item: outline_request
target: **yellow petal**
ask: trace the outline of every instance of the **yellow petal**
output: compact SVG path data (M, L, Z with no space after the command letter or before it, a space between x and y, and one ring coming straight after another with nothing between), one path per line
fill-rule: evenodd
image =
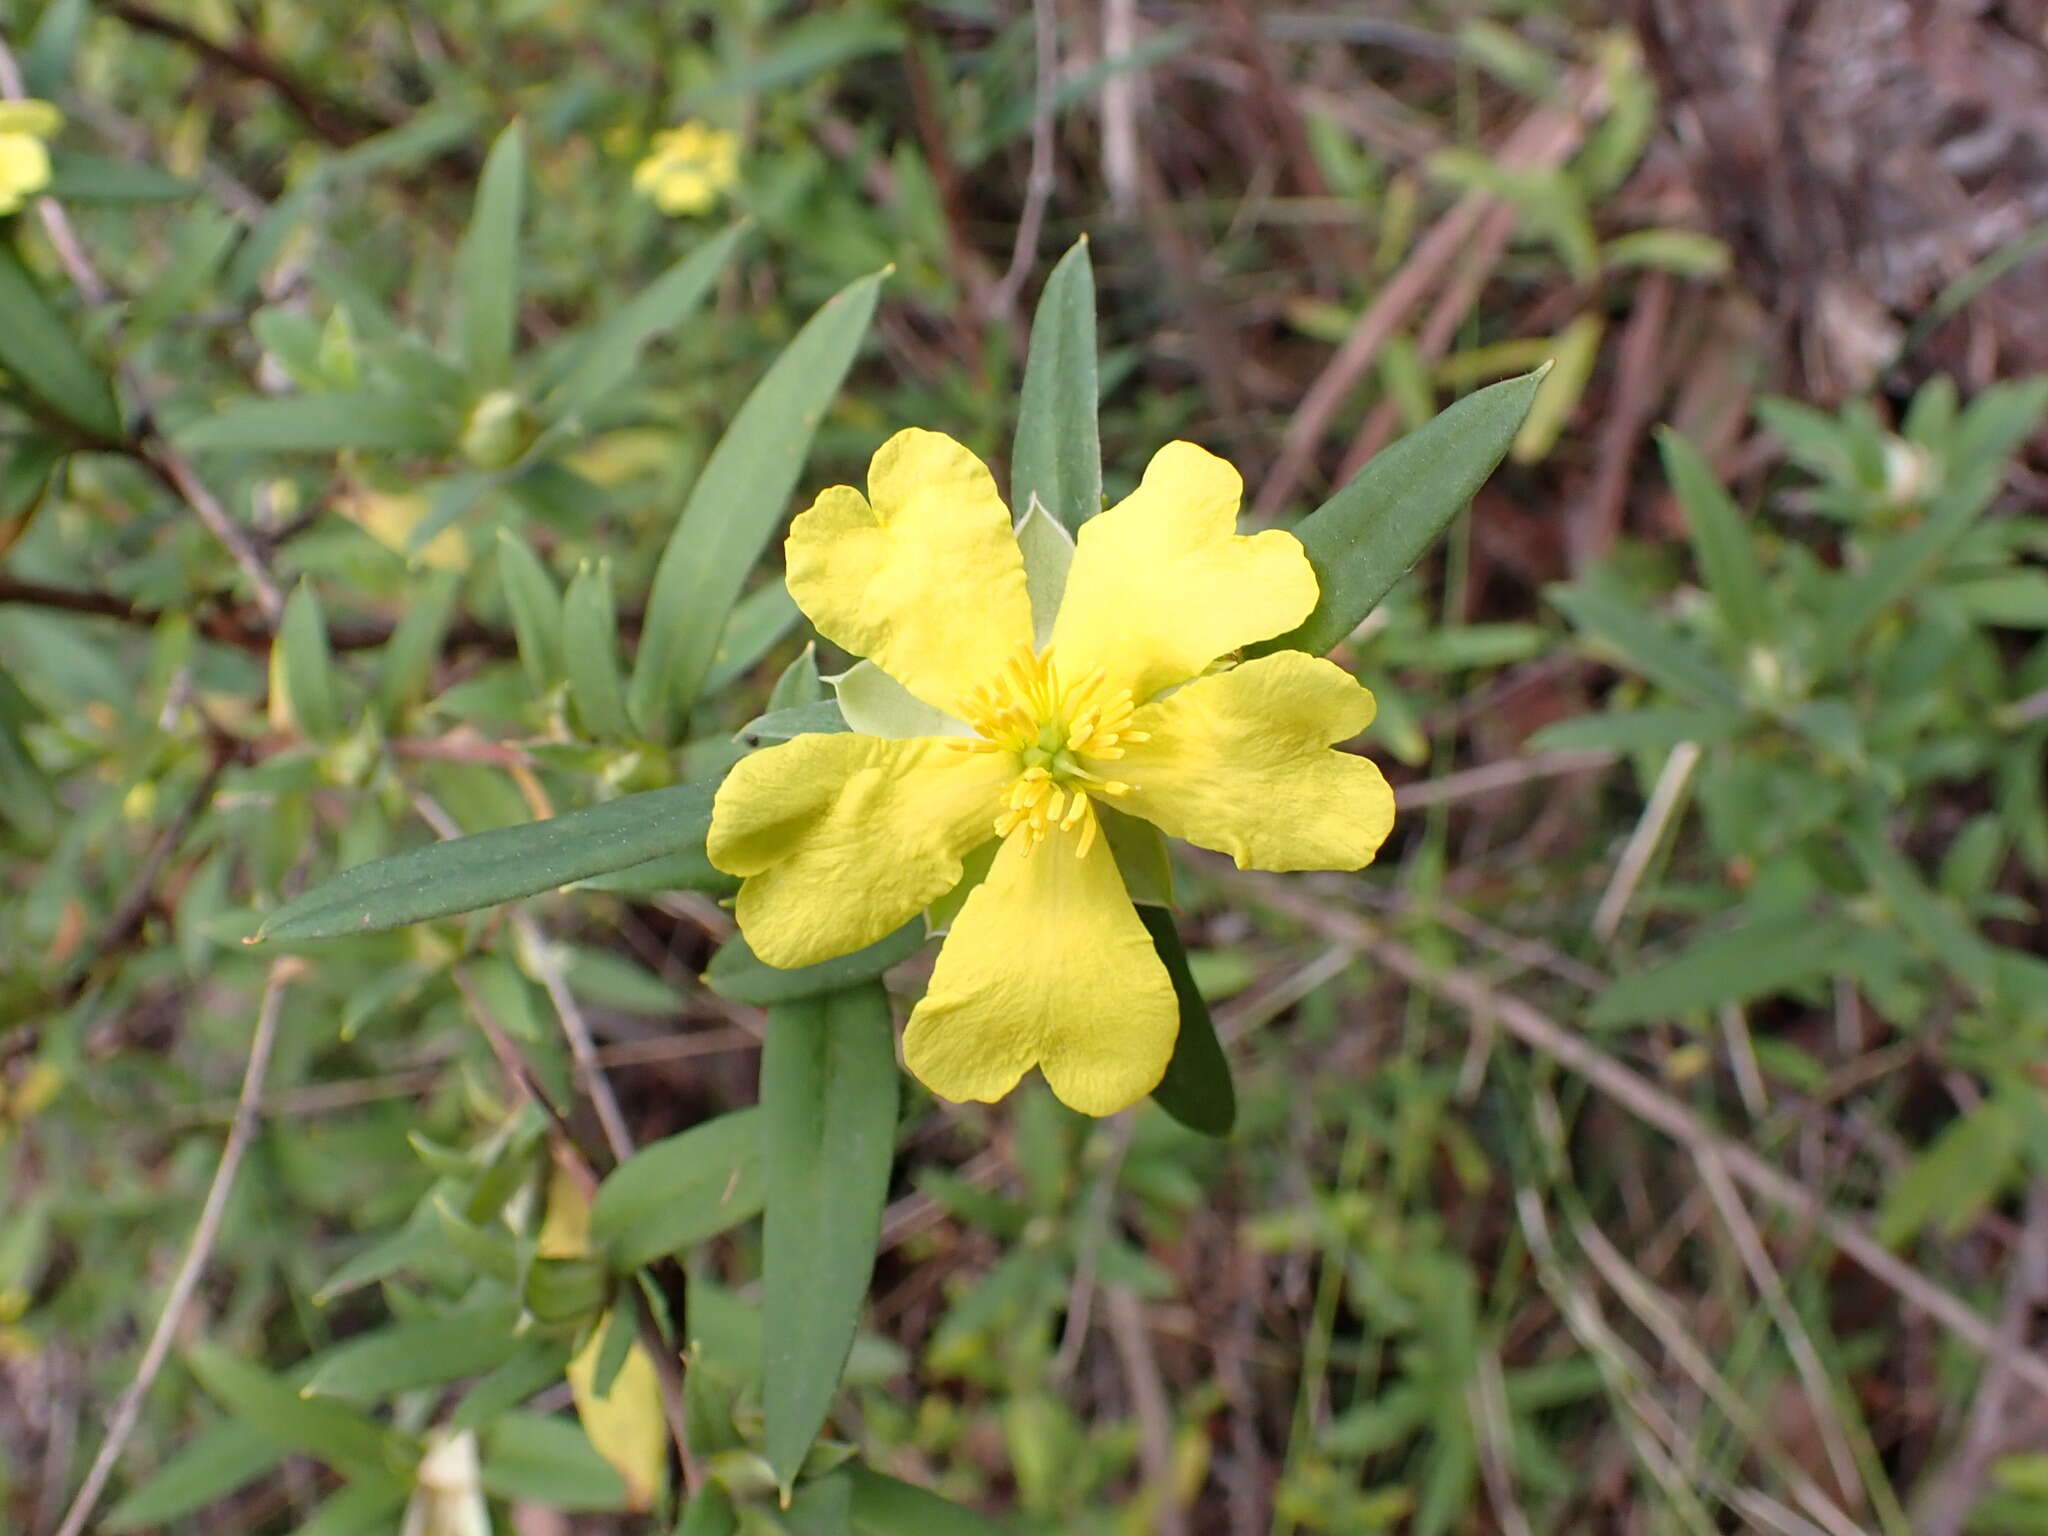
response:
M926 995L913 1011L904 1036L905 1065L934 1092L953 1100L995 1100L1008 1092L1030 1066L1039 1065L1057 1097L1076 1110L1100 1117L1123 1109L1152 1090L1165 1072L1179 1027L1172 983L1126 893L1107 842L1098 836L1081 856L1079 831L1055 831L1035 847L1023 833L1005 839L986 878L967 898L937 959Z
M1132 725L1151 739L1130 745L1114 772L1132 786L1117 807L1146 818L1171 835L1232 856L1239 867L1270 870L1357 869L1370 862L1393 824L1394 795L1377 766L1361 757L1328 749L1365 729L1376 709L1371 693L1333 662L1283 650L1198 680L1135 712Z
M1052 640L1064 673L1074 677L1101 666L1114 687L1129 687L1140 701L1202 672L1211 662L1245 645L1283 633L1304 620L1317 599L1317 581L1297 538L1276 529L1245 537L1234 534L1243 481L1230 464L1191 443L1174 441L1154 455L1138 488L1116 506L1082 524Z
M49 139L63 126L63 113L50 102L34 99L0 102L0 134L23 134L39 139Z
M640 1511L651 1507L659 1494L666 1472L666 1430L656 1374L650 1357L638 1342L631 1346L606 1395L599 1396L596 1389L597 1370L610 1319L608 1314L593 1330L585 1346L568 1365L566 1375L584 1431L592 1446L617 1470L627 1486L629 1507Z
M739 924L756 956L771 966L794 968L851 952L886 936L960 881L963 856L990 837L1015 763L1004 754L966 751L933 739L887 740L847 733L802 736L755 753L734 766L716 794L706 851L714 867L744 878L736 909Z
M19 208L28 195L40 190L50 181L51 167L48 152L40 140L23 133L0 133L0 213L11 213Z
M849 486L832 487L793 522L787 545L788 590L822 635L879 666L925 702L957 715L956 701L999 674L1004 665L1033 639L1022 557L991 473L969 450L942 434L913 429L895 434L874 456L868 476L871 501Z

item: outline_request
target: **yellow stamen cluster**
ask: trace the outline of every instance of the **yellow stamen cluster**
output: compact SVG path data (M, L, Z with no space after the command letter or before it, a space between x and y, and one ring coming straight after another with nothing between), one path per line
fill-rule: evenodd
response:
M1129 792L1129 784L1094 773L1079 760L1113 761L1124 757L1126 745L1148 741L1149 735L1130 726L1136 705L1130 689L1109 692L1100 668L1071 683L1062 678L1050 647L1043 652L1020 649L997 679L978 688L960 708L977 735L957 742L963 750L1012 753L1021 770L1009 789L995 828L1000 838L1022 829L1035 847L1054 829L1079 832L1078 855L1086 856L1099 832L1091 797L1116 798Z

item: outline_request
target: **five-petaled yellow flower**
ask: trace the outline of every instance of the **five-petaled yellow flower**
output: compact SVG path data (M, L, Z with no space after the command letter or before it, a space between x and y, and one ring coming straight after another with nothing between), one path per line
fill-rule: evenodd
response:
M638 164L633 175L634 189L650 197L663 213L681 216L704 214L738 179L738 142L735 134L697 120L654 134L648 154Z
M62 125L62 116L54 106L41 100L0 101L0 217L18 211L29 196L47 186L51 175L51 163L45 143Z
M1133 494L1082 525L1056 608L1036 629L1022 552L990 472L967 449L941 434L911 429L891 438L871 461L868 498L849 486L829 488L793 523L787 545L787 586L822 636L872 662L922 706L929 728L897 738L851 733L805 735L742 759L718 790L707 848L714 865L742 879L736 917L758 958L792 968L851 952L888 934L962 882L968 855L999 839L985 878L966 895L903 1039L907 1067L947 1099L996 1100L1035 1064L1067 1105L1097 1116L1123 1109L1157 1086L1172 1054L1179 1018L1171 981L1135 909L1102 830L1103 807L1144 818L1165 832L1263 870L1354 869L1369 863L1392 826L1393 793L1372 762L1334 750L1372 720L1373 696L1335 663L1285 649L1232 664L1239 648L1293 630L1317 602L1317 581L1300 543L1286 531L1235 534L1242 480L1226 462L1185 441L1160 449Z

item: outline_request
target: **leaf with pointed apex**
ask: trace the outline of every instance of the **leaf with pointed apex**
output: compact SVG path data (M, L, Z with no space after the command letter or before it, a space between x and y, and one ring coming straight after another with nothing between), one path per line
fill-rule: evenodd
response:
M618 741L631 737L632 730L616 656L617 632L609 559L582 563L571 583L563 605L562 634L565 662L571 694L586 730L593 736Z
M1094 282L1088 244L1083 236L1056 265L1045 285L1032 323L1012 454L1012 508L1028 508L1034 496L1067 529L1074 530L1101 509L1101 468L1098 419L1098 373Z
M953 717L917 698L886 672L866 660L829 679L847 728L860 734L890 739L913 739L936 736L968 734L968 727Z
M1049 513L1035 493L1015 531L1022 555L1034 630L1034 643L1042 649L1050 642L1076 547L1073 535Z
M867 333L886 269L850 283L822 307L777 358L740 408L695 484L656 569L630 691L631 709L644 734L656 743L671 740L673 723L694 708L746 578L782 523L817 427Z
M101 441L116 441L122 433L121 414L106 376L85 352L73 332L9 244L0 241L0 368L13 377L12 381L66 421Z
M1204 1000L1196 984L1171 911L1162 906L1142 905L1136 907L1172 980L1180 1011L1180 1028L1166 1073L1152 1096L1174 1118L1192 1130L1214 1137L1226 1137L1234 1126L1236 1107L1231 1071Z
M764 1454L786 1491L790 1488L829 1412L855 1333L873 1266L893 1153L899 1089L888 996L877 982L771 1007L760 1075L767 1176L763 1267L764 1313L777 1325L765 1335L763 1364Z
M347 869L277 909L263 924L258 938L292 941L367 933L501 903L666 857L676 857L671 881L675 888L717 889L731 882L711 868L703 853L717 783L707 780L636 794L549 819L448 840Z
M794 969L780 969L757 959L742 934L736 934L721 945L704 973L703 981L713 991L734 1002L764 1006L835 991L878 977L913 954L927 941L927 928L921 916L878 941L852 953Z
M1289 648L1321 655L1347 638L1462 511L1504 457L1524 419L1548 368L1489 386L1453 404L1427 424L1382 450L1345 486L1295 528L1319 581L1318 599L1308 618L1296 630L1246 648L1252 656Z
M518 291L518 249L525 191L526 170L523 131L517 119L502 131L486 158L469 225L462 239L455 262L458 349L478 393L501 386L509 370L516 334Z
M615 1271L631 1270L722 1233L760 1213L763 1200L763 1135L758 1108L746 1108L715 1117L681 1133L645 1146L605 1177L592 1204L589 1233Z

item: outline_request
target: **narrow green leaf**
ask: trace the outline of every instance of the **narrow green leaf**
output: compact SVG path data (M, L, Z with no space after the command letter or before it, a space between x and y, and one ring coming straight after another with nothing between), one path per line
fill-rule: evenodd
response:
M51 178L45 190L48 194L68 202L95 203L124 203L173 201L191 197L200 190L196 184L171 175L154 166L89 155L65 153L52 155Z
M483 1427L480 1435L482 1458L481 1481L485 1491L503 1499L536 1502L565 1512L606 1511L625 1508L628 1492L623 1478L593 1447L575 1420L520 1411L505 1414Z
M1307 619L1292 632L1248 648L1253 655L1289 648L1321 655L1345 639L1428 549L1500 463L1522 424L1548 367L1487 387L1453 404L1422 428L1399 439L1369 462L1354 479L1295 529L1319 578L1319 600Z
M1695 553L1706 583L1732 635L1740 642L1754 643L1767 639L1772 630L1770 603L1750 533L1750 525L1693 446L1669 429L1658 432L1658 442L1667 476L1687 520Z
M1048 512L1043 502L1032 493L1015 532L1023 559L1027 591L1033 620L1034 642L1041 649L1050 643L1076 547L1073 535Z
M21 66L29 97L51 99L63 94L69 81L78 44L91 17L89 0L54 0L41 11L22 51Z
M1959 540L1984 510L1987 498L1966 488L1941 496L1920 525L1881 544L1863 571L1837 579L1833 597L1824 609L1815 643L1816 666L1824 672L1849 662L1858 643L1880 615L1932 573L1949 547Z
M1169 1114L1192 1130L1214 1137L1228 1136L1234 1125L1236 1105L1231 1070L1193 975L1170 908L1143 904L1136 908L1173 983L1180 1014L1179 1031L1166 1073L1152 1095Z
M676 879L677 888L715 889L723 878L705 864L702 850L716 784L702 781L637 794L549 819L448 840L348 869L280 907L263 923L259 938L299 941L371 932L497 904L671 855L681 855L677 876L700 873L702 884Z
M303 735L315 740L331 739L341 733L341 710L324 618L316 593L303 578L288 597L277 638L274 678L281 680L291 717Z
M1925 884L1911 862L1902 855L1880 827L1866 823L1848 828L1847 838L1852 855L1897 922L1911 938L1940 962L1964 987L1983 998L1994 992L1997 973L1995 950L1956 906Z
M764 584L741 599L732 611L716 649L702 692L708 696L721 693L756 665L776 643L796 625L801 616L783 581L779 578Z
M589 409L632 374L643 347L655 336L680 324L701 303L730 258L745 226L735 226L709 239L590 331L573 350L574 363L542 404L542 413L552 418L570 417Z
M764 1313L777 1324L763 1342L764 1454L787 1490L827 1416L850 1349L874 1261L893 1150L899 1089L888 998L878 982L771 1007L761 1069L761 1101L766 1139L767 1196L763 1263Z
M1665 752L1685 741L1704 745L1731 740L1744 728L1744 718L1735 711L1692 707L1612 711L1562 720L1535 732L1526 745L1533 751L1610 750L1620 752Z
M1835 917L1803 920L1777 918L1749 923L1699 940L1660 964L1615 981L1596 1001L1588 1022L1600 1028L1659 1021L1773 994L1794 984L1827 976L1839 968L1840 950L1856 933L1854 925Z
M390 637L381 649L377 695L378 709L387 722L394 719L400 711L423 700L428 693L433 666L439 656L462 578L455 572L429 571L422 573Z
M750 394L705 466L668 541L654 578L630 693L633 715L650 741L668 742L673 724L694 706L743 583L782 521L817 426L865 337L887 269L850 283L806 324Z
M354 1409L339 1403L308 1399L281 1380L202 1339L187 1350L187 1364L206 1391L239 1422L254 1427L283 1444L316 1457L343 1472L378 1472L389 1466L395 1441L383 1428Z
M177 1518L202 1507L249 1483L285 1458L291 1448L253 1422L233 1420L212 1427L182 1448L108 1512L102 1529L114 1533L160 1530Z
M535 692L544 692L560 680L564 673L563 600L551 574L526 541L511 528L500 528L498 535L498 562L522 662Z
M609 559L581 563L564 601L562 635L570 692L587 732L597 737L620 741L631 736L631 725L617 662L617 628Z
M679 104L687 111L730 94L759 92L794 85L832 67L869 54L898 52L904 44L904 30L896 23L861 10L836 11L829 9L806 16L781 30L770 47L749 61L735 61L736 67L721 68L685 92Z
M1737 709L1741 698L1735 682L1700 648L1635 603L1618 584L1601 580L1597 571L1577 585L1550 587L1545 594L1576 626L1605 644L1616 664L1643 675L1668 690L1725 709Z
M767 743L790 740L799 735L842 732L849 728L837 700L824 700L771 711L751 721L736 734L736 739L748 747L756 747Z
M306 1398L344 1398L372 1401L397 1393L486 1373L519 1352L523 1342L514 1331L520 1310L517 1302L509 1298L466 1307L437 1317L396 1324L356 1336L326 1354L302 1390Z
M852 953L804 967L783 970L766 964L755 957L743 934L735 933L714 955L702 979L712 991L732 1001L760 1007L836 991L879 976L917 951L929 937L922 915L878 941Z
M1943 1237L1954 1237L1973 1221L2019 1172L2025 1144L2023 1127L2010 1101L1994 1096L1948 1125L1902 1173L1891 1178L1874 1222L1873 1235L1888 1247L1898 1247L1931 1226Z
M890 739L911 739L959 733L963 728L958 720L911 694L903 685L871 662L862 661L829 680L846 727L860 733Z
M193 421L173 432L174 442L188 451L249 451L328 453L351 449L387 450L429 453L447 449L454 435L454 422L409 398L363 390L274 398L251 398L230 402L213 414Z
M457 254L454 270L459 349L474 388L480 392L501 386L507 375L515 341L518 294L518 248L526 181L524 141L521 124L516 120L501 132L485 161L470 221Z
M66 421L101 441L116 441L123 435L120 412L105 374L92 361L11 246L0 241L0 365L18 385Z
M760 1110L750 1108L728 1113L644 1147L610 1173L601 1183L591 1209L590 1235L616 1271L629 1271L724 1232L761 1212L763 1200L763 1135Z
M815 643L809 643L780 674L767 699L767 713L827 702L827 689L817 667Z
M1084 235L1055 266L1045 285L1032 323L1012 454L1011 506L1021 516L1034 498L1062 525L1072 531L1101 509L1101 468L1098 430L1098 390L1095 291L1088 243Z
M399 1526L401 1513L410 1496L410 1487L388 1474L349 1483L319 1504L308 1521L296 1527L291 1536L385 1536Z
M916 1486L882 1474L855 1462L843 1470L853 1484L852 1525L855 1536L1003 1536L1004 1526Z
M690 1496L674 1529L673 1536L737 1536L739 1528L736 1514L729 1496L714 1482L708 1481Z

